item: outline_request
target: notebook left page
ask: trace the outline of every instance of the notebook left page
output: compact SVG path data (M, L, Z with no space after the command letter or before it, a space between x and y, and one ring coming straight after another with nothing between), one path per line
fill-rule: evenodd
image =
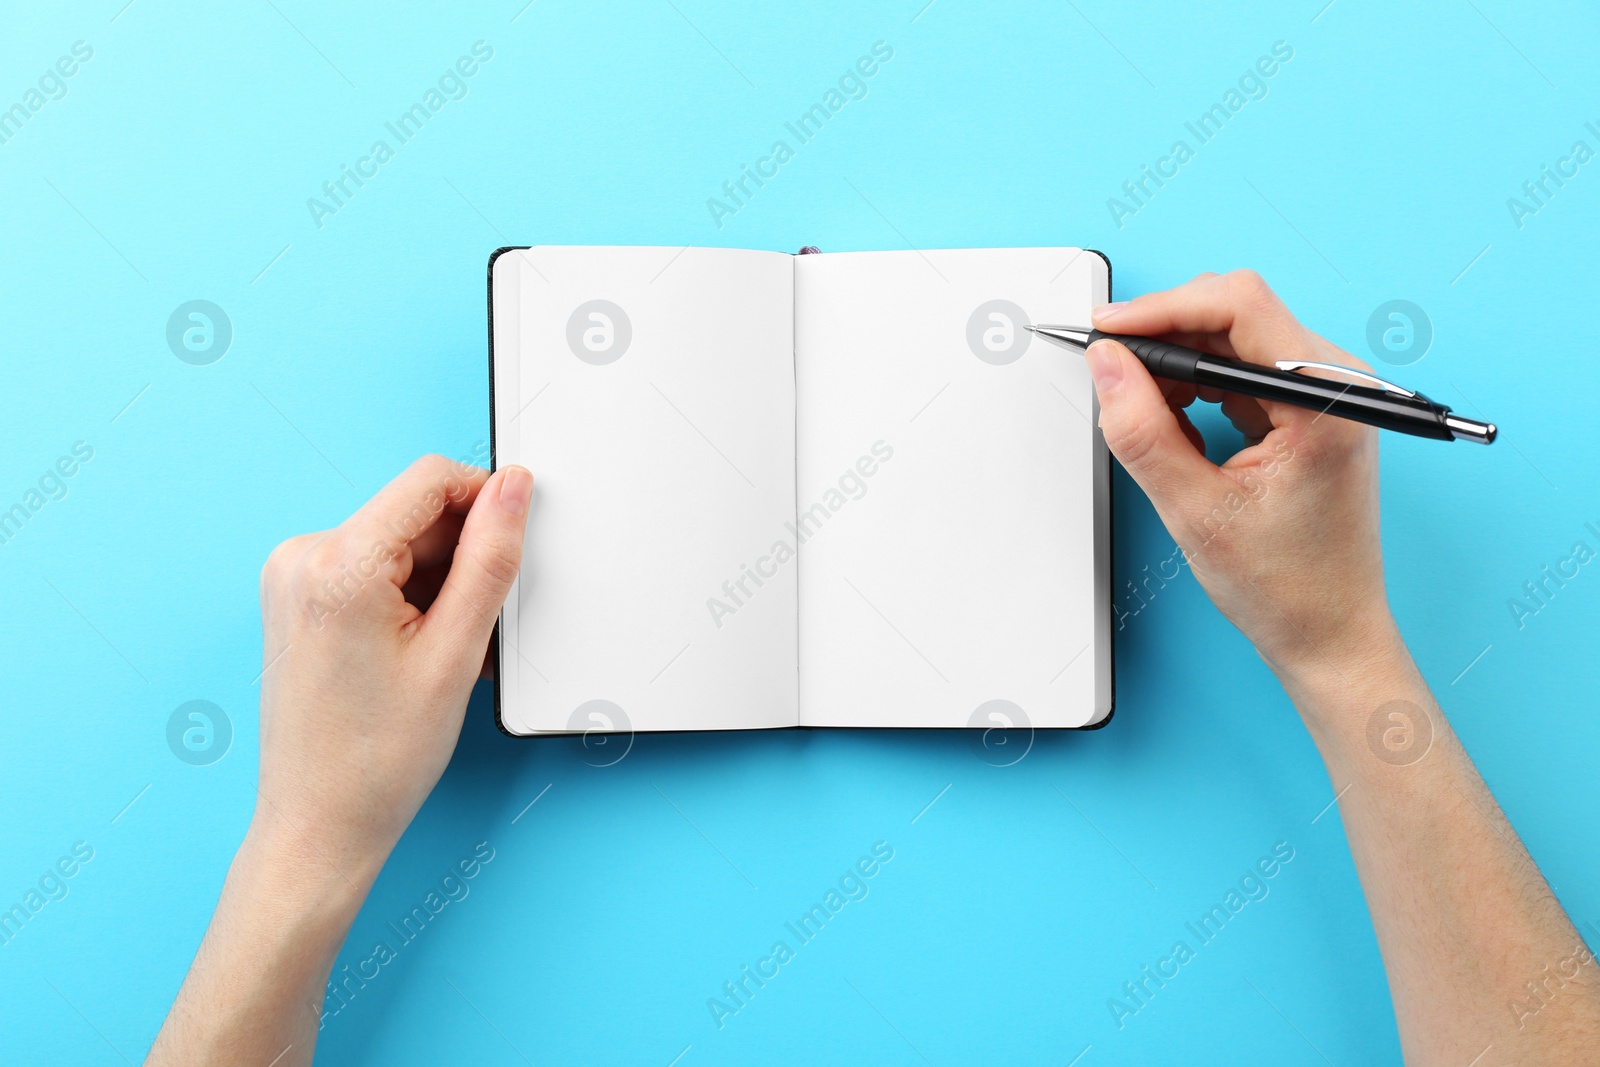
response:
M492 430L495 465L525 465L536 477L521 573L503 610L498 664L500 724L511 733L738 729L797 725L796 567L768 564L759 580L750 577L752 564L794 513L793 256L778 253L694 248L540 246L498 253L490 267Z

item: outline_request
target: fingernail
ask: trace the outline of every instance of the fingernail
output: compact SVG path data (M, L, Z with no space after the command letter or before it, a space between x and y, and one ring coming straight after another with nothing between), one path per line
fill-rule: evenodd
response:
M1103 304L1092 312L1092 318L1098 322L1112 318L1128 305L1126 301Z
M1102 394L1116 387L1122 379L1122 366L1119 356L1113 349L1110 342L1100 341L1089 346L1086 355L1086 362L1097 391Z
M513 466L507 468L499 492L499 503L508 512L519 518L526 516L531 499L533 480L531 473L523 467Z

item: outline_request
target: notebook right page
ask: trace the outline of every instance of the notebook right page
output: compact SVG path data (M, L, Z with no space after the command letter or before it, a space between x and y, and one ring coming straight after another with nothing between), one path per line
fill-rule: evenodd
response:
M1084 726L1103 719L1111 707L1108 461L1098 432L1092 387L1081 356L1026 333L1024 323L1088 323L1090 309L1108 298L1109 270L1099 254L1070 248L816 254L797 257L795 279L800 716L804 725L893 727Z

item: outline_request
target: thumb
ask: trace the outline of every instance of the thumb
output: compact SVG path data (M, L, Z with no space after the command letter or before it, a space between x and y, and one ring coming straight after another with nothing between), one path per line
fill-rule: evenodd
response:
M1101 429L1109 449L1150 498L1163 517L1182 514L1184 503L1224 474L1203 457L1185 433L1160 388L1141 361L1120 342L1100 339L1088 348L1086 359L1099 401Z
M482 659L503 604L520 570L525 525L533 487L532 474L522 466L509 466L497 472L483 485L466 517L446 581L426 615L426 629L439 631L436 639L453 647L476 668Z

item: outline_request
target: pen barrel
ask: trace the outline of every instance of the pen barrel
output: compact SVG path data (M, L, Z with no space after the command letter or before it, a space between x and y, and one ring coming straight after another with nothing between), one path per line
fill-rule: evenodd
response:
M1385 390L1324 379L1199 353L1192 377L1184 380L1259 399L1280 402L1384 429L1432 439L1452 441L1456 438L1445 420L1448 410L1421 397L1405 397Z
M1088 333L1088 344L1101 339L1116 340L1130 349L1153 376L1266 400L1280 402L1414 436L1449 441L1457 439L1446 420L1448 409L1420 396L1407 397L1386 390L1326 379L1217 356L1154 338L1105 333L1095 330Z

